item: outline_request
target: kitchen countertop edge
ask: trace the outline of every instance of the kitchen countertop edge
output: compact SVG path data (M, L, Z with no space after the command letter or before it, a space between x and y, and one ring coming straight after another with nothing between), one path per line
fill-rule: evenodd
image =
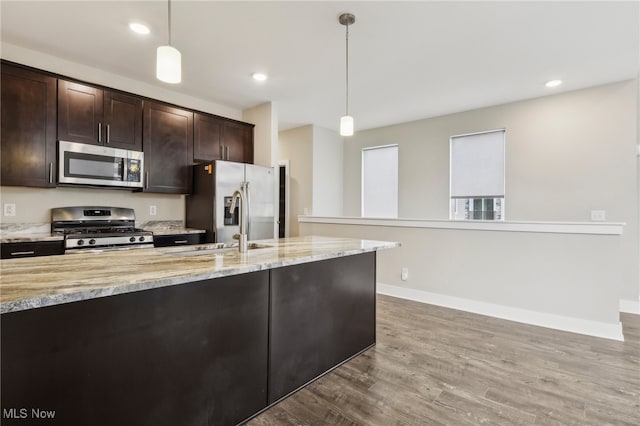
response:
M309 254L300 254L285 258L273 259L268 257L264 259L259 258L252 261L240 260L241 265L219 268L213 266L208 270L195 273L184 272L174 276L157 278L151 277L126 284L98 286L94 288L87 288L32 296L0 303L0 314L23 311L25 310L105 297L183 284L205 280L253 272L353 255L385 249L399 247L401 243L393 242L328 237L320 241L324 244L333 241L340 243L359 243L360 247L337 248L313 249L315 240L305 241L305 237L284 239L284 243L267 241L266 244L274 244L269 248L260 250L267 254L276 252L291 240L296 244L308 245ZM169 248L149 248L149 256L171 256L177 250ZM318 239L325 237L309 237ZM79 255L64 255L69 256L81 256ZM199 246L187 246L193 248ZM188 247L182 247L183 251Z

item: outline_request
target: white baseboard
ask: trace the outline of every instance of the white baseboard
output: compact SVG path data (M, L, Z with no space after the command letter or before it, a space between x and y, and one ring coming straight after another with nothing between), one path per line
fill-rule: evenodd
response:
M620 341L624 341L621 323L613 324L575 318L495 304L466 299L435 293L412 289L381 283L377 283L377 293L401 298L465 311L538 326Z
M620 302L620 309L619 307L620 312L635 314L636 314L640 315L640 300L625 299L621 299Z

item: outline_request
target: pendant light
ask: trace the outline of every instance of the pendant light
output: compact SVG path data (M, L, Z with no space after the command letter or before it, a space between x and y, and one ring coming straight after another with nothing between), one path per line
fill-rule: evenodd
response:
M171 0L168 0L168 45L157 47L157 62L156 75L158 79L164 82L175 84L181 82L181 54L175 47L171 46Z
M349 13L345 13L340 15L338 19L340 23L346 27L346 102L345 115L341 117L340 124L340 136L352 136L354 133L354 122L353 117L349 115L348 107L349 83L349 25L355 24L355 16Z

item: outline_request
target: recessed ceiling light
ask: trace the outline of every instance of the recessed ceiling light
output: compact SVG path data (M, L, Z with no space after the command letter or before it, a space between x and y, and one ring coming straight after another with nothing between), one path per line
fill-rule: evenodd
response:
M257 81L261 81L260 82L267 80L267 75L263 73L257 72L252 74L252 78Z
M551 80L547 82L546 81L545 86L551 88L556 87L562 84L563 83L562 80Z
M129 24L129 28L134 32L138 34L146 35L150 33L150 28L145 25L138 22L133 22Z

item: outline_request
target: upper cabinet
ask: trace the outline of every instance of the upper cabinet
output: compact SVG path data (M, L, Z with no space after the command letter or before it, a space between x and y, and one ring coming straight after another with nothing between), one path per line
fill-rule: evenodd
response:
M144 104L144 137L143 146L145 158L145 192L176 193L181 193L185 194L191 192L191 166L193 162L193 112L157 102L149 101Z
M143 102L141 98L113 91L105 90L86 85L63 80L59 80L58 87L58 139L68 141L109 146L140 151L142 150L142 108Z
M206 162L216 160L224 159L224 148L222 142L222 137L225 121L218 117L206 114L194 113L194 162Z
M216 160L225 160L246 163L253 163L253 131L254 125L230 120L207 114L194 113L194 162L206 162Z
M0 143L1 157L1 177L2 185L15 186L55 187L56 157L56 78L48 75L3 63L1 67L1 97L0 101L1 117Z
M253 164L253 135L254 125L250 124L231 121L225 121L223 136L223 141L226 151L226 160L231 161L247 163Z

